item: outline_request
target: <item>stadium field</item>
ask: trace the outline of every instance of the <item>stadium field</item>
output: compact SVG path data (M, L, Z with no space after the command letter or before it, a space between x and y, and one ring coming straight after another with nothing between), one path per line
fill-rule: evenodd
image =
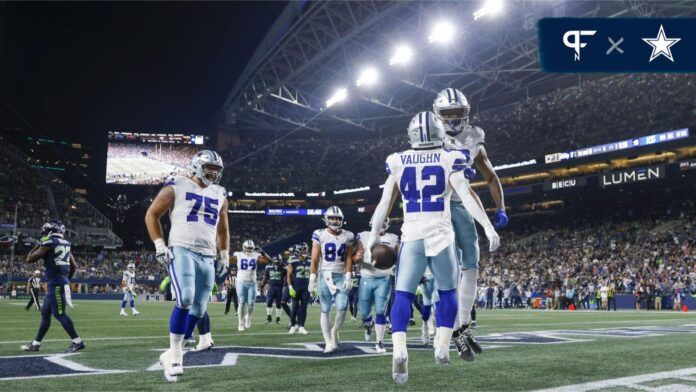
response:
M496 390L532 390L564 387L569 391L592 390L630 391L637 390L696 390L696 370L692 360L696 344L696 312L580 312L509 310L479 311L479 336L486 351L472 363L463 363L452 350L452 363L447 368L435 365L431 349L422 349L418 341L420 323L410 329L410 380L405 386L397 387L391 379L391 354L373 355L371 344L364 343L359 323L347 320L341 333L341 349L329 357L322 354L318 307L311 307L307 325L309 335L287 335L285 318L278 324L265 325L265 307L257 305L251 331L237 333L234 315L224 315L224 305L215 303L209 306L215 349L201 353L188 353L185 357L186 371L176 384L166 383L156 365L159 349L169 346L167 332L171 303L143 303L137 308L143 313L137 317L118 317L120 303L115 301L76 301L75 308L68 310L88 348L75 355L59 356L68 345L68 338L55 319L38 356L21 353L19 345L32 340L39 322L38 312L23 310L24 301L0 301L0 362L0 390L217 390Z
M107 182L117 182L120 177L126 176L129 183L136 183L144 181L149 181L155 178L164 177L177 170L177 166L151 158L140 157L136 158L130 157L126 158L110 157L107 161Z

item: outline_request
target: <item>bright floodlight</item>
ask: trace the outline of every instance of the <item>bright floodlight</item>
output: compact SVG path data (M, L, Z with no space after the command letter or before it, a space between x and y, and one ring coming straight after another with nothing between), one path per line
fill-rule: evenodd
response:
M365 68L361 73L356 83L357 86L370 86L374 85L377 81L379 75L377 71L373 68Z
M477 11L473 13L474 19L478 19L486 15L494 15L498 13L502 10L503 6L503 0L486 0L482 8Z
M451 41L454 36L455 30L454 26L449 23L444 21L435 25L428 39L429 43L437 42L438 43L447 43Z
M341 88L334 93L334 95L329 98L326 102L326 106L327 108L333 106L334 104L344 100L347 96L347 89L343 88Z
M405 45L401 45L397 47L392 58L389 60L390 65L400 64L404 64L409 62L412 57L413 53L412 49Z

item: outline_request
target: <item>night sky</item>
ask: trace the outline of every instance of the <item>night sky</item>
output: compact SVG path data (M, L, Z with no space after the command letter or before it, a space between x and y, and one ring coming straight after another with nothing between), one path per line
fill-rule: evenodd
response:
M0 95L46 136L81 141L92 146L96 152L105 151L107 130L158 131L200 131L213 135L222 117L221 108L227 95L259 43L284 7L284 2L168 3L6 3L0 4Z

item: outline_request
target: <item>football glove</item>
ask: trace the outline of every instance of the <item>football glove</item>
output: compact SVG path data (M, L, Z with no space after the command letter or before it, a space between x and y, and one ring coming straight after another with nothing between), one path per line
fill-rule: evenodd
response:
M345 279L343 283L343 288L342 286L343 291L350 291L352 287L352 274L351 272L347 272L346 274L345 272Z
M223 277L227 272L229 268L229 251L227 250L222 250L221 252L220 250L220 255L217 266L217 273L219 277Z
M504 210L500 209L496 211L494 221L494 225L495 229L500 229L506 227L508 223L509 219Z
M310 274L309 285L309 290L312 292L316 292L317 290L317 277L316 273L312 273Z
M489 252L495 252L498 248L500 245L500 238L493 226L489 226L485 228L485 233L487 238L489 242Z
M156 260L166 269L170 265L174 258L174 256L170 249L167 246L162 238L157 238L154 242L156 250Z
M465 178L469 180L473 180L476 176L477 173L475 169L473 168L466 168L464 171Z
M296 294L296 290L294 289L292 285L288 286L288 288L290 297L295 298Z

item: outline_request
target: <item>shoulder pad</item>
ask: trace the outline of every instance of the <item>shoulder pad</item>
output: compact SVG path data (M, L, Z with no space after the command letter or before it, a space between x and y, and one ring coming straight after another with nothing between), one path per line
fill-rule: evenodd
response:
M388 156L385 161L385 166L387 173L387 174L391 175L399 165L400 164L399 153L393 153Z
M475 140L476 144L481 144L485 143L485 134L481 127L475 126L473 126L472 129L471 133Z

